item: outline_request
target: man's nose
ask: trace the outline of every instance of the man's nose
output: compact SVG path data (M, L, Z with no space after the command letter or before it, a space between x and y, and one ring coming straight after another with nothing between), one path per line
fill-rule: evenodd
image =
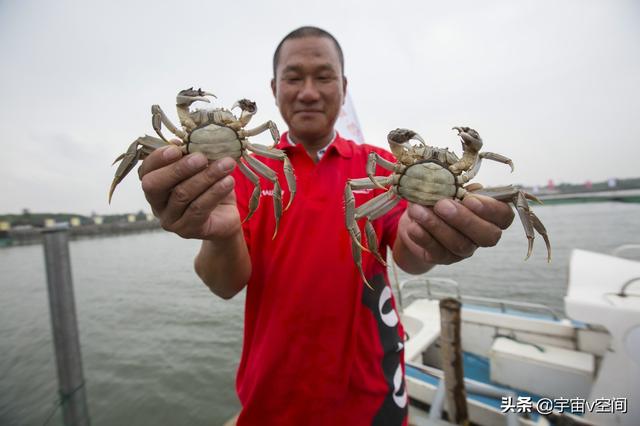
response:
M304 102L312 102L317 100L320 98L320 94L313 79L309 77L304 79L304 83L298 95L299 99Z

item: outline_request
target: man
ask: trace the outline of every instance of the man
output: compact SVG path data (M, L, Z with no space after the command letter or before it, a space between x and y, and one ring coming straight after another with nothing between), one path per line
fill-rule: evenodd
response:
M182 158L179 149L171 147L152 153L140 168L143 191L164 228L186 238L200 238L203 244L195 260L195 270L207 286L220 297L230 298L247 286L243 351L237 378L237 390L243 407L238 420L238 425L323 425L406 424L407 397L404 385L403 334L388 285L385 268L371 256L364 255L363 268L373 290L365 286L351 256L351 243L345 224L342 195L347 179L366 176L366 160L371 150L392 161L390 153L368 145L357 145L338 136L333 128L346 92L343 55L339 44L329 33L314 27L299 28L285 37L274 53L274 76L270 84L278 107L289 128L277 146L286 151L296 172L298 191L290 209L283 213L277 236L273 239L274 222L270 182L263 179L260 206L254 216L242 225L253 185L234 169L234 161L228 157L209 164L202 154L190 154ZM450 264L470 256L478 246L493 246L514 217L508 205L485 197L469 197L461 203L443 199L432 208L402 203L373 223L379 237L382 256L390 246L396 263L408 273L424 273L437 264ZM263 160L284 183L281 161ZM356 194L357 205L375 196L377 191ZM376 174L389 174L380 168Z

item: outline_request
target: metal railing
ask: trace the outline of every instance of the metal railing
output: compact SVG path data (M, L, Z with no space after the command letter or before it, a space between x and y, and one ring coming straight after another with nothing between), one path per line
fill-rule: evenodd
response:
M457 282L448 278L413 278L401 281L399 284L399 302L402 307L402 291L408 284L417 284L422 283L426 284L427 296L430 299L441 299L445 297L452 297L456 298L463 303L477 303L490 306L497 306L502 313L507 313L507 308L509 308L523 312L536 312L551 316L555 320L562 320L564 317L553 309L543 304L515 301L504 299L493 298L474 296L463 296L460 291L460 288ZM433 291L431 286L435 284L446 287L447 286L454 288L452 293Z

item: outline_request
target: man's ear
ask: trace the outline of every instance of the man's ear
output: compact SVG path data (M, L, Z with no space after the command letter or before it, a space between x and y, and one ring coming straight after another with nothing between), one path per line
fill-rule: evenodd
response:
M348 82L346 77L344 76L342 77L343 81L343 105L345 101L346 100L347 84Z
M272 78L271 81L271 85L272 93L274 97L275 101L275 104L278 105L278 102L276 92L276 83L275 78Z

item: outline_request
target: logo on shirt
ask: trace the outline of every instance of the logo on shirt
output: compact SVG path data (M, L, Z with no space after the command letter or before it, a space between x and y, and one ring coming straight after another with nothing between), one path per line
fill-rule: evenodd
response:
M262 196L266 196L273 197L273 189L262 189L260 195ZM287 193L286 192L285 190L282 190L282 194L283 196Z

